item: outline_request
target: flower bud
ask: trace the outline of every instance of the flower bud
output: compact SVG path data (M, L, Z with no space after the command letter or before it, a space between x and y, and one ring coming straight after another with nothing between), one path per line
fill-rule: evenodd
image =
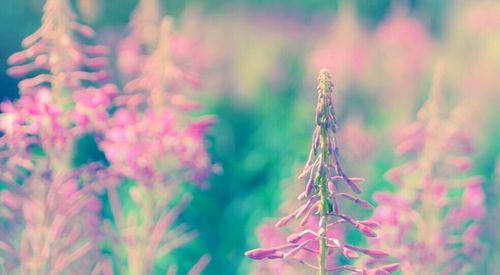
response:
M376 221L372 220L367 220L363 221L359 221L360 224L364 225L373 229L379 227L380 225L380 223Z
M300 234L294 233L292 234L291 234L287 237L286 241L290 243L294 243L298 242L301 238L302 236Z
M336 189L333 182L329 180L328 183L328 188L330 193L332 194L336 192Z
M359 257L358 253L357 252L346 247L344 247L343 252L344 256L348 258L349 259L355 259Z
M289 223L291 219L295 216L295 213L291 213L293 214L290 214L280 219L275 225L275 227L279 228L284 226Z
M373 209L373 206L368 202L364 200L349 194L345 193L339 193L339 195L352 201L364 208L369 209Z
M399 263L392 263L394 264L390 264L382 266L376 269L379 270L383 270L388 272L391 273L395 272L399 267Z
M358 223L355 225L358 230L363 234L368 237L377 237L377 235L371 228L360 223Z
M314 181L313 177L311 177L308 182L306 186L305 192L307 197L308 196L312 193L312 192L314 188Z
M276 251L274 248L258 248L256 249L255 249L245 252L245 256L255 260L260 260L274 255Z
M365 249L362 251L361 252L373 258L379 259L384 258L390 255L386 252L382 250L374 249Z

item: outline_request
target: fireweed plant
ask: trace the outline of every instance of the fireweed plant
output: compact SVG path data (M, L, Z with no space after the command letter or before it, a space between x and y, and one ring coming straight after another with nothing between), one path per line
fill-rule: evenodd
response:
M276 228L273 223L265 222L258 227L256 231L258 240L261 245L265 247L270 247L282 245L284 241L291 232L302 231L301 227L313 228L318 224L319 218L317 215L308 218L307 223L295 224L289 224L284 228ZM256 261L252 274L304 274L310 271L308 267L295 261ZM345 234L344 227L335 227L327 232L327 237L335 238L343 243ZM313 262L317 260L316 254L303 251L299 251L294 257L302 261ZM298 193L302 186L293 186L289 184L291 182L285 181L287 187L284 191L284 197L293 196ZM287 201L283 201L280 213L289 213L296 209L295 202ZM332 255L328 258L327 268L334 267L338 262L339 255ZM305 235L301 240L313 239L315 235Z
M472 164L467 156L471 151L471 140L467 133L451 119L447 118L444 106L444 96L440 90L442 69L438 68L435 74L430 97L419 112L417 120L399 134L396 154L408 156L410 160L400 166L389 170L386 176L399 187L396 193L381 192L373 195L379 205L374 212L373 219L380 223L383 230L379 239L373 241L373 245L387 250L400 259L402 271L406 274L467 274L475 261L481 258L482 245L479 240L481 229L479 223L485 215L484 201L485 196L482 190L482 178L466 176Z
M177 32L172 28L168 34L168 41L160 36L164 33L160 31L163 19L161 6L158 0L140 0L132 14L128 28L129 32L127 36L120 41L117 46L117 65L122 81L126 83L141 76L143 66L146 61L159 45L161 39L163 38L162 47L168 47L168 50L164 50L162 54L168 54L171 65L176 65L170 67L167 76L169 83L169 91L175 90L187 83L194 87L198 86L200 82L198 75L203 65L201 56L203 56L201 48L195 41L192 41L182 33Z
M180 92L183 87L178 74L184 72L172 62L170 33L171 22L167 17L156 29L158 40L141 58L145 69L137 75L133 75L121 94L113 84L103 84L109 79L107 48L90 44L94 33L90 27L78 23L68 0L46 0L41 27L21 42L24 50L8 58L10 76L26 78L19 82L20 100L0 103L0 164L2 189L0 193L0 274L111 274L117 269L123 274L149 274L154 272L155 261L192 238L195 233L187 231L187 226L175 224L177 216L190 199L181 188L183 182L190 181L203 187L212 166L203 143L205 129L212 124L213 118L191 119L188 113L201 107L191 102ZM94 136L109 162L109 168L96 162L73 166L76 144L84 135ZM106 190L114 221L103 221L101 215L102 203L98 196ZM126 180L135 184L127 190L133 206L121 204L116 189ZM199 274L210 259L204 255L193 267L189 274ZM110 242L115 246L114 263L100 251ZM176 268L171 265L167 274L175 274ZM150 0L142 2L155 3Z
M122 79L129 81L139 76L141 72L142 64L147 57L153 52L158 43L159 29L161 24L162 16L161 6L157 0L140 0L131 15L128 27L128 33L126 37L122 39L117 46L117 65Z
M109 84L101 85L110 75L105 69L107 62L105 47L90 44L93 34L93 29L77 22L68 0L46 0L41 27L22 41L23 50L12 55L7 61L11 66L8 72L13 77L25 77L19 84L20 98L14 103L8 101L1 103L0 130L2 134L0 141L0 179L6 187L1 191L0 264L3 274L58 274L62 273L87 274L104 272L106 268L105 259L101 254L98 245L102 235L99 230L101 202L95 195L103 188L106 172L98 163L86 164L76 167L72 165L74 142L84 134L103 131L108 114L107 110L113 97L117 92L115 86Z
M147 41L133 32L120 44L125 45L142 45L146 52L127 50L129 55L138 54L137 59L144 60L142 70L136 78L126 83L123 94L117 96L115 102L118 107L110 120L100 145L110 163L110 170L133 184L128 190L129 203L118 192L119 186L109 186L108 191L114 223L107 223L107 231L112 237L116 261L122 273L126 271L130 274L151 274L155 272L155 266L162 268L159 261L175 249L192 240L196 234L184 224L176 225L176 219L190 201L190 196L182 192L182 183L189 181L206 188L205 181L211 170L211 163L204 146L204 132L213 122L213 118L207 117L192 121L189 113L201 106L189 101L181 92L185 83L179 81L178 74L182 69L175 64L172 54L171 45L172 20L166 17L161 20L159 27L153 26L158 33L152 36L159 38L156 42ZM145 8L156 1L140 1L131 24L132 29L142 29L146 23L140 20L149 18L143 14ZM191 270L189 274L199 274L210 259L209 255L204 255ZM168 274L175 274L177 267L172 265L168 267ZM137 72L124 71L124 79Z
M279 220L274 226L281 227L286 225L293 219L301 219L300 226L309 226L301 232L290 234L286 239L286 244L270 247L253 249L244 254L253 260L276 259L300 263L316 271L321 275L327 274L327 272L340 272L344 270L357 274L390 274L398 269L398 264L390 264L371 269L361 268L349 265L329 267L329 260L335 251L339 251L350 260L358 257L358 252L377 259L386 257L390 255L383 250L363 248L345 243L328 233L335 230L340 224L350 224L367 237L372 238L378 236L373 229L379 226L377 222L370 220L359 221L340 210L339 200L348 200L368 209L373 208L368 202L340 189L345 186L358 195L362 191L357 184L363 179L348 177L341 166L339 151L336 140L337 126L332 96L333 88L330 73L326 70L321 70L318 79L318 100L315 118L316 125L313 135L313 143L309 154L309 158L299 179L305 179L306 185L305 190L297 197L305 203L293 212ZM316 262L312 263L295 256L300 252L309 253L316 256ZM308 220L314 216L318 216L318 223L309 224Z

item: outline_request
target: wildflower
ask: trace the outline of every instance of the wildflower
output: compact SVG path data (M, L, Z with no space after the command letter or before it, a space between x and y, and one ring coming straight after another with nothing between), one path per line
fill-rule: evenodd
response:
M189 112L201 106L188 100L186 95L182 93L184 86L183 71L176 63L172 53L172 21L170 17L159 18L146 16L150 13L156 14L157 1L141 1L134 14L131 35L122 41L119 54L136 55L137 59L132 59L132 63L139 62L144 65L133 64L133 68L142 68L141 72L130 70L129 64L120 64L124 80L130 80L126 84L123 92L114 99L117 108L108 120L99 144L110 164L110 171L125 181L131 182L132 186L129 190L129 198L122 198L117 194L122 185L108 186L111 206L116 226L108 229L107 234L115 240L114 245L121 248L115 257L126 259L125 264L119 265L120 271L135 274L150 274L157 260L190 241L195 237L196 233L188 230L185 224L176 226L175 221L191 199L188 194L183 194L182 183L190 181L204 188L212 166L204 145L204 136L207 129L215 120L209 116L195 120L189 117ZM199 273L210 259L205 255L193 268L191 274ZM131 199L135 208L127 209L126 199ZM95 100L106 100L106 97L89 98L90 105ZM169 272L175 272L175 265L170 265ZM134 52L144 47L146 51ZM136 27L144 31L138 33Z
M440 88L442 68L438 65L435 75L430 97L419 112L417 120L398 136L399 144L396 148L396 153L416 156L402 166L394 168L389 172L391 180L395 180L400 187L400 191L394 194L384 193L377 193L374 198L379 204L374 213L373 219L379 222L384 233L379 240L375 240L373 244L388 250L394 255L400 258L403 272L419 273L434 273L453 274L465 267L468 263L461 255L470 255L473 250L479 256L482 247L478 240L470 237L475 235L479 227L476 223L484 217L484 195L481 185L481 179L477 177L469 178L464 177L470 165L470 159L463 154L470 153L470 142L453 121L445 120L443 109L443 98ZM461 197L451 195L456 189L464 191ZM462 248L456 244L462 244Z
M316 71L322 68L328 68L337 79L350 84L356 82L366 76L373 65L373 58L371 50L365 46L369 37L366 31L360 25L356 16L356 8L351 2L345 2L340 5L339 16L332 25L332 28L327 37L327 40L313 54L310 59L310 66L312 70Z
M187 83L196 88L200 83L198 70L202 67L199 64L198 56L199 48L195 48L196 45L181 34L171 30L170 25L170 19L163 17L160 2L157 0L140 0L132 15L128 26L129 32L128 36L121 40L118 46L117 52L118 56L118 68L124 81L129 82L141 76L153 77L164 74L160 77L167 78L170 86L170 90L178 89L177 85L183 85ZM163 62L167 60L172 62L164 67L170 72L155 71L164 64L157 64L156 61ZM142 73L143 66L144 62L155 63L154 65L145 65L153 70L146 74ZM149 58L157 49L163 49L156 52L156 58ZM162 57L157 55L165 55Z
M371 89L375 91L387 91L384 93L378 93L374 98L381 104L381 108L391 108L393 115L393 119L405 123L412 118L412 114L408 111L413 109L413 103L419 100L415 95L418 95L419 84L424 82L425 73L429 67L434 45L430 34L425 25L417 18L412 17L406 4L395 4L389 15L378 27L375 32L371 42L374 46L372 50L374 58L370 79ZM409 146L418 146L418 144L406 144ZM401 144L403 150L405 145Z
M331 253L338 250L348 258L357 258L356 250L376 258L384 257L389 255L380 250L365 249L349 245L339 241L338 237L329 235L338 224L344 223L352 225L368 237L375 237L376 235L372 228L374 223L358 221L341 211L338 201L341 197L345 198L364 207L369 207L368 203L354 195L336 191L342 187L340 183L355 193L361 193L359 183L362 179L348 177L341 166L339 159L339 151L336 139L337 126L332 97L333 87L328 70L322 70L319 75L318 94L318 101L315 118L316 126L314 130L312 147L303 172L299 177L307 180L306 189L298 198L307 201L294 212L278 222L277 226L282 226L294 218L308 219L312 215L317 216L317 226L312 226L305 222L301 222L301 226L307 225L310 227L300 232L288 236L286 244L265 248L261 248L249 251L246 255L253 259L280 259L299 263L315 270L322 274L331 271L347 270L360 273L364 270L351 266L332 266L328 259ZM312 263L306 258L298 256L299 252L316 256L316 263Z
M101 147L110 160L112 165L117 172L143 182L160 182L169 177L173 170L186 169L190 171L191 179L202 185L211 170L211 165L203 143L204 132L215 120L209 116L193 122L189 122L184 112L191 109L187 106L198 106L187 101L184 95L171 87L172 76L177 70L171 58L169 37L172 21L166 17L162 22L161 33L163 34L156 48L145 62L145 67L142 74L138 78L131 81L125 87L126 93L117 97L117 103L121 106L110 120L105 136L101 143Z
M110 100L98 100L86 107L90 102L75 102L86 97L95 97L111 88L109 84L101 89L100 85L109 75L106 69L107 61L107 49L101 46L91 45L82 42L92 37L93 31L90 27L77 23L68 0L46 0L41 27L22 41L24 49L7 59L10 66L8 73L13 77L26 77L19 82L20 98L17 102L4 102L1 106L3 113L0 117L0 131L4 132L0 140L0 165L2 172L2 180L9 186L3 192L2 212L8 220L8 225L1 228L0 241L8 244L9 250L2 256L8 273L36 274L53 273L91 273L97 266L104 267L103 258L97 245L102 235L99 229L99 201L96 196L102 189L101 184L106 173L100 165L90 164L75 168L72 164L74 141L85 133L98 130L106 118ZM78 117L85 108L95 109L82 119Z

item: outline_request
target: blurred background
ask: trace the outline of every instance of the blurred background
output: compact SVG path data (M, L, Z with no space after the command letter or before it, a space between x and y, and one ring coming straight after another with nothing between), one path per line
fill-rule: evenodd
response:
M482 236L487 246L485 260L476 266L477 274L495 274L500 270L499 235L496 223L500 217L499 205L500 151L500 79L500 2L493 1L410 0L406 1L266 0L162 0L163 14L174 17L175 27L180 33L197 41L193 55L201 59L201 88L193 99L205 105L203 113L216 115L218 122L210 131L206 141L213 161L222 167L221 172L211 176L209 190L192 189L194 200L182 215L181 221L190 224L199 234L196 240L176 251L168 261L177 263L182 274L205 252L213 257L205 274L249 274L254 263L243 255L245 251L258 245L256 231L260 225L279 216L282 202L296 199L285 192L290 186L303 184L294 179L307 159L313 126L317 74L323 66L331 70L336 87L334 94L340 128L339 141L348 171L368 179L364 187L363 197L369 200L374 190L389 190L394 187L384 178L384 173L396 164L391 136L394 130L411 122L427 97L436 63L441 62L444 68L443 88L451 94L449 106L455 106L466 130L475 137L473 174L484 175L488 218L484 222L486 229ZM5 74L7 56L21 49L20 41L39 26L43 0L7 0L0 3L0 99L16 99L18 82ZM130 14L137 4L137 0L78 0L73 2L81 20L97 29L99 41L113 47L125 33ZM79 156L82 160L103 158L94 143L83 140Z

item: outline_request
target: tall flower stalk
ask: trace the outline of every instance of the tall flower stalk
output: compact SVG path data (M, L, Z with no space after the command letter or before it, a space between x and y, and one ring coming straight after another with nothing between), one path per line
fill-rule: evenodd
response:
M358 252L374 258L386 258L389 254L381 250L365 248L341 242L339 238L330 234L334 229L342 224L348 224L353 226L364 235L371 238L376 236L374 229L379 225L375 222L370 220L357 220L341 210L339 201L345 199L355 203L362 207L369 209L373 208L368 202L344 190L346 187L356 194L362 192L358 185L363 179L348 177L341 166L339 150L336 139L337 124L332 100L333 85L328 71L322 69L318 78L318 100L315 118L316 126L314 130L312 147L309 154L309 158L299 179L305 179L306 183L305 190L297 197L305 203L296 210L278 221L275 227L283 227L293 219L301 219L301 226L306 225L312 216L318 216L318 224L309 227L300 232L289 235L286 244L267 248L258 248L245 253L249 258L257 260L268 259L280 259L288 261L298 262L317 271L319 275L347 270L357 274L385 274L392 273L398 268L398 264L391 264L372 269L366 269L348 265L330 266L329 257L333 252L338 251L349 259L358 258ZM312 263L297 256L300 251L316 255L316 262Z
M100 261L101 256L98 245L101 235L99 231L99 215L101 204L96 196L105 178L105 171L101 166L94 163L75 168L72 163L74 142L84 134L101 130L107 117L107 109L117 89L112 85L101 86L100 82L108 78L106 48L86 43L93 35L93 30L89 27L78 23L68 0L46 0L41 27L22 41L24 50L12 55L7 61L11 66L8 72L11 76L26 78L19 82L20 98L17 102L3 102L0 106L3 112L0 118L0 129L3 135L0 139L0 164L2 172L1 179L8 187L2 191L2 212L8 226L0 229L0 241L4 249L2 255L6 273L37 274L58 274L64 272L99 272L104 268Z
M160 32L159 31L162 19L162 14L160 5L158 0L140 0L137 5L132 14L128 25L129 33L118 45L117 52L118 57L117 64L121 74L121 77L128 81L137 77L141 71L141 65L144 61L154 50L158 44L159 36Z
M481 229L479 223L485 214L484 201L484 194L481 187L482 181L481 177L468 177L467 172L471 167L471 161L467 155L471 153L471 141L465 132L447 116L444 95L441 91L442 68L438 65L434 78L430 96L418 114L418 119L402 132L396 151L399 155L415 156L402 165L390 170L387 175L399 188L395 194L384 192L376 193L374 196L379 205L375 211L373 219L377 220L385 230L380 239L374 241L374 245L387 249L400 259L403 272L410 274L453 274L466 271L472 261L480 257L482 246L478 239Z
M177 225L177 218L190 201L190 196L182 191L182 184L188 181L204 187L212 166L204 145L204 132L213 122L213 118L207 117L196 120L190 118L189 112L201 106L188 100L183 92L185 82L176 77L184 71L174 61L172 50L172 20L168 17L162 18L159 26L150 24L147 12L152 12L151 5L155 6L157 1L146 0L141 1L135 13L132 27L136 28L129 37L124 39L122 45L146 46L147 52L130 51L126 54L137 55L143 65L141 72L123 71L123 78L134 77L125 85L124 92L116 98L117 109L110 120L100 145L110 163L110 170L133 184L128 190L128 196L118 196L120 186L110 186L108 190L114 221L108 228L113 240L117 263L122 273L133 274L152 274L160 260L177 248L192 240L196 234L185 224ZM199 274L209 260L209 256L205 254L192 269L190 274ZM148 33L150 40L140 36L138 29ZM175 274L176 266L168 266L168 274Z
M117 50L117 63L121 78L125 83L138 78L142 73L143 66L158 47L164 48L161 54L168 54L171 65L175 64L179 66L170 67L167 77L169 78L169 90L177 89L176 85L181 85L187 83L196 88L200 83L198 74L203 67L203 58L199 58L203 52L200 46L182 33L176 32L173 28L167 30L161 27L162 23L167 18L163 16L161 4L159 0L140 0L132 14L128 26L129 34L119 42Z

